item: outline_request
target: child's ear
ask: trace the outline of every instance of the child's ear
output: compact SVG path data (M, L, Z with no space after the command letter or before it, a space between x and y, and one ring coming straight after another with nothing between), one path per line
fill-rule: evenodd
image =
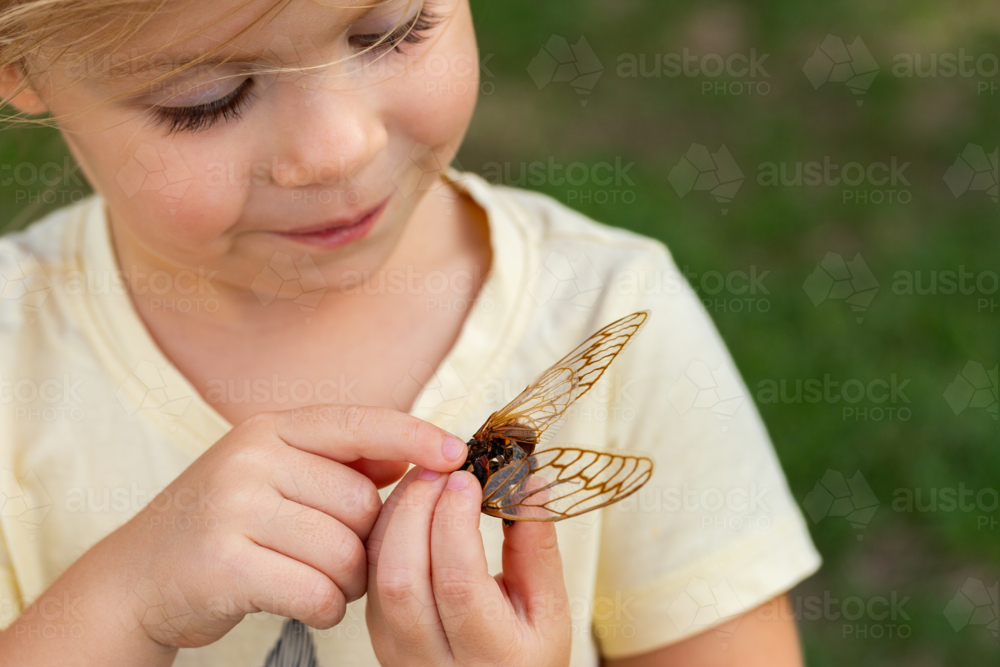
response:
M20 65L16 63L0 67L0 98L24 114L32 115L46 113L48 110L44 103L35 91L27 82L23 70Z

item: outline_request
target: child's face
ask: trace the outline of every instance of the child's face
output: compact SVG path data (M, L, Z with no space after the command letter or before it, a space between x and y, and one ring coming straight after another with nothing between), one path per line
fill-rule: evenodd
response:
M139 72L144 64L176 65L184 56L204 52L239 33L274 1L217 0L183 4L157 16L138 34L108 56L96 56L79 63L67 57L29 76L42 101L57 118L96 105L92 110L59 123L85 174L108 201L119 255L154 268L200 267L218 273L218 281L247 289L277 252L299 261L307 252L332 287L346 271L376 270L390 255L428 184L425 172L450 162L468 126L478 89L478 57L467 0L429 0L424 8L442 19L419 35L424 41L399 43L400 53L389 46L338 64L325 65L356 53L401 20L416 18L419 1L394 0L371 10L372 0L295 0L271 20L258 24L219 55L232 53L249 62L225 64L206 76L206 68L196 68L118 100L106 100L163 71ZM213 121L202 106L200 119L174 107L222 105L237 99L239 119L227 113ZM259 70L281 65L322 66L299 73L266 73ZM155 107L172 107L158 125ZM164 47L155 58L134 57ZM377 209L377 215L363 220L364 214Z

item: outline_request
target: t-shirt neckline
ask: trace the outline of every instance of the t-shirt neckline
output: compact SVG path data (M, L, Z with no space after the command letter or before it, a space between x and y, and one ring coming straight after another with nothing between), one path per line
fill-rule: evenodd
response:
M447 167L442 176L472 198L486 213L492 257L490 268L454 345L414 401L409 414L447 428L457 423L473 409L482 378L496 371L507 359L524 326L529 306L526 300L528 274L536 244L531 243L534 232L527 223L525 211L510 197L500 197L497 189L477 175ZM157 424L178 447L197 457L232 428L231 424L207 402L158 346L124 289L98 295L85 293L78 304L85 329L119 389L116 397L129 414L140 413ZM96 193L81 222L74 252L85 275L120 276L121 271L114 253L104 199ZM454 399L445 404L425 399L429 391Z

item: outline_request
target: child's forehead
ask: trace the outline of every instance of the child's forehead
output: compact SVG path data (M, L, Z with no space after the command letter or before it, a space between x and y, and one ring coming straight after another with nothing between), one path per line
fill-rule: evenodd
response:
M198 71L224 64L286 65L289 57L300 60L304 46L316 50L339 35L350 25L368 17L389 16L423 4L423 0L252 0L183 0L151 11L140 29L121 41L108 44L100 54L88 54L89 61L103 60L112 77L118 81L124 78L154 78L187 67L196 62ZM71 61L75 56L71 49L61 57Z
M292 40L303 33L336 35L352 23L368 15L383 15L405 7L422 4L422 0L278 0L210 0L184 0L179 4L168 3L166 8L153 11L135 38L154 41L161 47L175 47L189 43L202 44L208 48L219 45L220 41L235 41L248 47L264 45L276 34L281 34Z

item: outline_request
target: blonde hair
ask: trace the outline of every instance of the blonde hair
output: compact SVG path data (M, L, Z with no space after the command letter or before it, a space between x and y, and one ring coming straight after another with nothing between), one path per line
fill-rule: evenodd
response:
M24 74L16 88L0 100L0 109L4 109L12 98L29 86L33 75L43 74L46 66L66 57L76 57L76 64L85 63L95 55L112 53L128 40L140 32L158 11L183 11L187 3L176 0L0 0L0 69L14 65ZM272 4L248 25L210 50L189 61L169 69L152 79L107 99L101 104L125 97L200 64L240 38L252 35L252 31L273 18L294 0L275 0ZM339 61L308 66L279 65L258 71L272 73L302 71L322 67L352 58L377 48L402 25L408 12L404 11L398 21L374 44ZM160 45L147 53L134 55L132 60L107 65L107 70L128 65L136 59L155 60L166 48L191 37L192 32ZM29 118L23 113L4 115L3 121L42 123L52 122L52 118ZM393 0L371 0L371 5L323 5L328 7L357 9L378 7ZM424 0L407 0L406 10L416 4L423 10ZM247 0L219 21L235 13L254 0ZM94 107L76 111L82 114ZM308 0L321 5L321 0ZM88 70L96 75L103 72Z

